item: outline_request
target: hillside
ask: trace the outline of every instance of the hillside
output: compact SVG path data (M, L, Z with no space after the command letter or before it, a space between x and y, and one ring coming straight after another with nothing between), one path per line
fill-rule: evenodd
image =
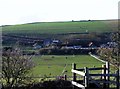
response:
M93 32L107 32L116 31L117 29L117 21L111 21L107 20L109 21L78 21L74 22L76 21L72 22L43 22L31 23L18 25L4 26L3 26L2 30L3 34L9 33L10 35L10 33L13 34L33 34L31 35L36 34L61 34L65 33L63 34L68 33L78 33Z

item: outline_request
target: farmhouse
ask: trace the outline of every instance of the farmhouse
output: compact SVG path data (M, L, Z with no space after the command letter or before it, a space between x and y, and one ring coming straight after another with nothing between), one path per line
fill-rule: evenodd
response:
M101 44L100 47L103 48L113 48L119 45L115 42L108 42L105 44Z

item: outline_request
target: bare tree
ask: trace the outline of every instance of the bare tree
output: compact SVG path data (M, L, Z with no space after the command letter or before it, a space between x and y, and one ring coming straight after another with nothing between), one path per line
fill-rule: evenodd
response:
M19 48L15 48L15 49L10 50L12 49L10 49L3 51L2 60L2 72L3 80L5 80L7 86L11 87L14 86L19 83L25 80L28 75L30 71L34 66L34 64L31 58L33 57L31 56L27 56L23 55L20 49Z
M112 41L117 43L117 44L115 47L111 47L105 48L104 47L99 49L98 52L98 53L101 58L102 59L108 61L116 67L119 68L120 66L120 31L119 31L116 33L111 34L112 40Z

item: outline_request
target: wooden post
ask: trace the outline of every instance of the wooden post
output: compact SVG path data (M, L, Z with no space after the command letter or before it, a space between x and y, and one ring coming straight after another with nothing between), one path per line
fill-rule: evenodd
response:
M87 67L83 68L85 69L85 87L89 87L89 72Z
M67 75L65 73L64 78L64 80L67 80Z
M106 74L106 65L102 65L102 68L105 68L102 70L102 74ZM102 76L102 78L105 82L106 80L106 76ZM106 88L106 83L103 83L103 88Z
M119 83L120 83L119 77L120 79L119 74L119 68L116 73L117 77L116 75L116 81L117 89L120 89Z
M76 70L76 64L74 62L72 65L72 69L75 70ZM73 73L73 81L76 81L76 73Z
M73 73L72 77L73 75L73 80L75 83L76 79L76 73ZM76 70L76 64L74 62L72 65L72 69L75 70ZM75 89L76 86L73 85L73 89Z
M108 62L106 62L106 74L110 75L108 74L110 74L110 63ZM110 80L110 76L108 76L106 78L108 82L111 81ZM109 82L108 84L107 82L107 88L109 88Z

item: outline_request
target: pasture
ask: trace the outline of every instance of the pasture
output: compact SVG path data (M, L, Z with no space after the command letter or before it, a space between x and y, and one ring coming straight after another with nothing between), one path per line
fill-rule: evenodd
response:
M70 64L75 63L76 63L78 68L91 67L101 67L101 65L102 63L94 58L88 55L45 55L41 56L35 56L34 55L33 60L36 64L36 66L33 70L32 73L34 74L32 75L39 76L43 77L45 75L49 77L56 76L58 76L66 74L69 76L72 76L71 69L72 69L72 65Z
M81 33L90 32L107 32L114 31L118 28L116 27L112 27L111 24L113 22L106 21L108 22L104 21L87 21L83 22L79 21L75 22L67 21L69 22L41 22L33 23L25 24L15 25L7 26L3 26L2 30L3 34L7 33L18 34L31 34L31 35L35 34L33 35L37 34L35 35L40 34L58 34L73 33L79 33L83 32Z

